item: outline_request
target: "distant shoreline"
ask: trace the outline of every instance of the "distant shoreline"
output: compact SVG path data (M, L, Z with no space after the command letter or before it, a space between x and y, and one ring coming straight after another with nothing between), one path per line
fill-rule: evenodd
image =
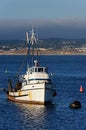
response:
M65 51L51 50L40 50L40 55L86 55L86 53L78 52L79 53L75 52L70 51L72 52L68 51L63 52ZM4 51L0 51L0 55L27 55L27 50L25 49L21 49L23 50L16 50ZM35 50L35 55L37 55L36 51Z

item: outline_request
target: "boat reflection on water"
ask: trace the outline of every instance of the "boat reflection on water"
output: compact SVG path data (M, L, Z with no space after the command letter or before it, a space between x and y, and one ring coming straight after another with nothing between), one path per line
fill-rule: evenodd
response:
M45 106L46 105L40 105L26 104L22 104L16 103L17 108L20 114L19 113L20 119L21 120L23 120L24 126L26 125L27 126L26 122L28 122L29 127L38 129L46 126L46 128L49 126L47 126L49 122L48 123L48 118L50 118L50 121L52 116L53 120L55 118L53 114L51 113L56 112L56 106L52 104L49 104Z

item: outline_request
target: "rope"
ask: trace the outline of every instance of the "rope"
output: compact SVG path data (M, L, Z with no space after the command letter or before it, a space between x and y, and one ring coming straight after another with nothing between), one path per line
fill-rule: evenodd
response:
M15 79L12 80L11 79L13 85L15 81L16 78L17 79L19 76L19 75L23 68L28 57L29 51L29 49L26 54L26 56L24 60L23 61L23 62L17 72L16 72ZM15 84L14 87L16 84L15 82Z
M19 69L17 75L16 73L16 77L18 77L24 66L28 56L28 52L22 64Z

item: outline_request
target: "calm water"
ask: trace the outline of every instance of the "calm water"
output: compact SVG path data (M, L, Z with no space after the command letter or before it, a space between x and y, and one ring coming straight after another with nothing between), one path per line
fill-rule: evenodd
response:
M58 95L57 96L54 100L52 105L42 106L44 105L36 105L20 104L11 102L7 100L5 93L1 92L0 93L0 130L86 130L86 56L41 56L40 61L42 65L45 65L49 67L49 72L54 74L53 75L53 80L56 84L57 90ZM7 79L11 78L13 79L17 76L17 72L21 72L20 65L22 62L24 58L24 56L0 56L0 87L7 88ZM69 109L69 104L74 100L78 100L81 102L82 108L77 110ZM80 85L82 85L85 89L84 93L80 93L79 90ZM25 72L26 67L24 66L22 71Z

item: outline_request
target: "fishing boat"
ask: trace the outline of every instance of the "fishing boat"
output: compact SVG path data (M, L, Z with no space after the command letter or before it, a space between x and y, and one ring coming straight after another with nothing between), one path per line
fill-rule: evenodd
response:
M43 65L43 67L39 64L37 59L35 59L34 48L34 44L36 43L37 45L37 41L34 31L33 27L31 33L30 39L28 36L28 33L26 33L26 39L28 46L28 55L32 56L31 57L31 63L32 61L31 65L28 65L27 68L26 73L21 75L19 75L18 80L14 88L12 88L12 85L10 81L9 82L9 88L7 92L7 96L8 100L10 100L14 102L24 103L33 104L44 104L51 103L53 99L56 95L56 89L55 85L52 81L52 79L48 72L48 67L44 67ZM30 52L30 51L32 51L31 55Z

